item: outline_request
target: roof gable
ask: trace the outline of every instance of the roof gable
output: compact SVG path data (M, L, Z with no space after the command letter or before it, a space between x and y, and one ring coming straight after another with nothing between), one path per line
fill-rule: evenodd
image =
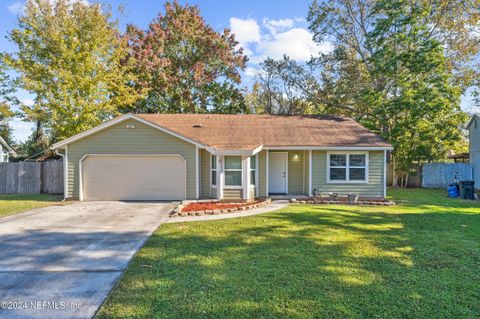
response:
M96 127L90 129L66 139L54 144L52 147L54 149L62 148L67 145L91 135L99 132L130 119L135 120L166 133L191 143L197 146L204 147L202 144L183 136L168 129L160 126L154 123L150 122L138 117L133 114L127 114L106 122Z
M480 115L478 113L474 113L470 120L469 121L466 126L467 129L469 129L474 120L474 119L479 118L480 118Z

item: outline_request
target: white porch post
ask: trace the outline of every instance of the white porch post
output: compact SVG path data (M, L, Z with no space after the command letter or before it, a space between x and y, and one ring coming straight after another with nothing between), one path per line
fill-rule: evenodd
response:
M313 177L312 170L312 150L309 150L309 173L309 180L308 195L311 196L312 196L312 175Z
M217 199L223 199L224 183L224 167L223 163L224 161L224 157L222 156L217 155L217 189L216 187L217 193Z
M255 179L255 197L259 197L259 163L259 153L258 153L255 158L256 158L256 163L255 168L256 166Z
M384 150L384 198L386 198L387 194L387 150Z
M269 195L269 152L270 151L266 150L266 166L265 164L266 170L266 179L265 183L266 187L265 193L266 191L266 197L270 196Z
M247 200L249 199L249 194L250 176L249 172L250 164L250 157L242 157L242 184L243 194L242 199Z
M64 187L64 199L67 199L68 197L68 145L66 145L65 148L65 150L63 158L63 175Z
M200 186L200 180L199 161L199 150L197 145L195 148L195 162L196 180L196 199L199 199L200 195L200 190L199 192Z

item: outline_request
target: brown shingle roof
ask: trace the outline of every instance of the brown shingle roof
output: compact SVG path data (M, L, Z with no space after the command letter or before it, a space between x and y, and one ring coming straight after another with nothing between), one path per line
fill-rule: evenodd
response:
M213 114L135 114L140 118L161 126L192 140L216 149L233 150L252 150L262 145L266 147L298 147L303 146L326 147L391 147L391 145L350 118L333 116L283 116L261 115L235 115Z

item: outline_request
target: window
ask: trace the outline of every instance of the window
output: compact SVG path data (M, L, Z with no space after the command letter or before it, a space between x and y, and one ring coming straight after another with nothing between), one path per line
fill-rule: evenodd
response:
M256 155L254 155L250 157L250 185L256 186Z
M328 155L328 182L367 182L367 154L364 153L360 154L356 153L348 154L333 153Z
M217 177L217 159L215 155L211 155L211 186L215 187L217 185L216 181Z
M239 156L225 156L224 166L225 170L225 185L228 186L241 186L242 184L242 158Z

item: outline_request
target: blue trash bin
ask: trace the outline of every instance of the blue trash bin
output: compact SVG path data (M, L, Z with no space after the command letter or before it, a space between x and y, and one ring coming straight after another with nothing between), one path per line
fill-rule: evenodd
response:
M459 197L459 193L458 188L456 184L452 184L447 188L448 196L448 197L452 198L456 198Z

